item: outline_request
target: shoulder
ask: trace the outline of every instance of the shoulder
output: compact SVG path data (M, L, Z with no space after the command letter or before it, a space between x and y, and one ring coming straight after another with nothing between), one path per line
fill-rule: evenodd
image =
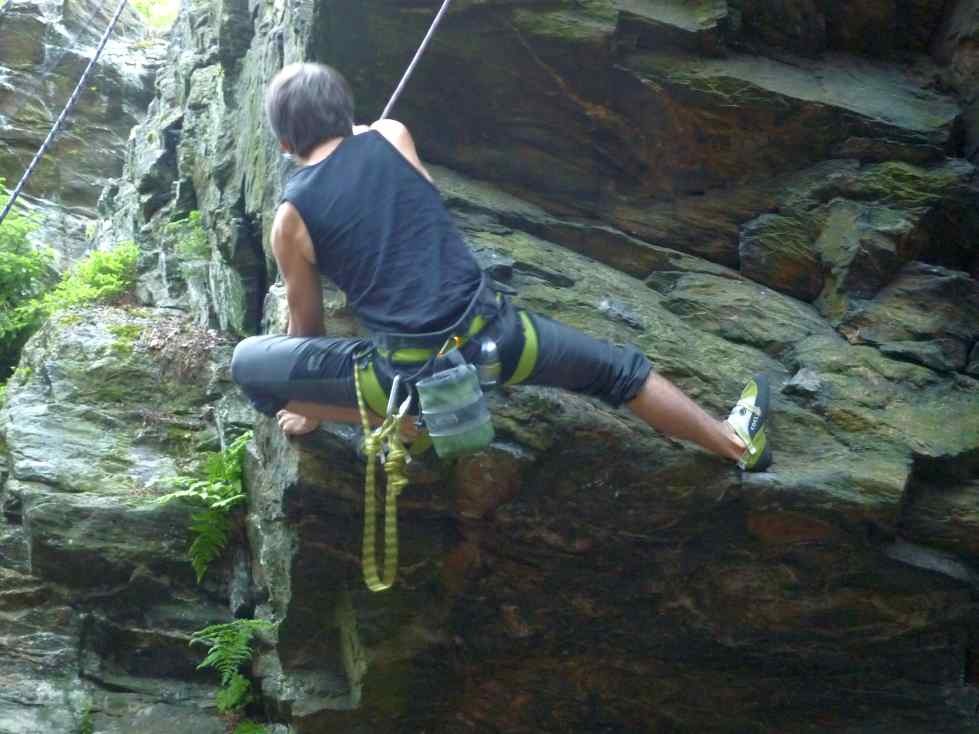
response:
M280 238L289 238L298 234L306 229L305 224L297 207L289 201L285 201L279 205L276 211L272 227L273 236Z
M304 221L298 209L290 201L285 201L277 208L272 227L272 245L273 253L278 257L285 255L300 255L311 262L315 262L315 257L310 236Z
M370 129L377 131L379 133L393 145L400 150L405 147L410 146L413 151L414 147L414 141L408 128L402 123L398 121L390 119L383 119L372 124Z
M432 178L420 160L414 141L410 132L404 124L394 120L386 119L375 122L370 128L379 133L426 179L431 182Z

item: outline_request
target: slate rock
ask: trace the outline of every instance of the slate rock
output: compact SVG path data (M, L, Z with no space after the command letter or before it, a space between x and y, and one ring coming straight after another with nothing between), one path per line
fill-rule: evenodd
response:
M886 353L923 364L934 369L949 371L964 371L968 364L969 352L979 334L979 285L965 273L913 262L905 268L898 279L875 299L862 306L841 324L840 331L853 343L874 344Z
M741 271L745 276L806 301L814 301L824 287L826 267L812 244L816 234L806 223L794 218L776 214L766 214L746 224L741 231L739 241L739 252L741 260Z

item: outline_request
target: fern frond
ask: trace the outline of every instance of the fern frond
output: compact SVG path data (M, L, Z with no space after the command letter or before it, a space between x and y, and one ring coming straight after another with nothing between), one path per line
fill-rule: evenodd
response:
M188 551L198 582L202 581L211 562L220 556L230 537L231 525L228 515L235 506L247 500L242 483L242 464L247 444L253 438L253 433L249 431L236 438L222 453L208 452L205 462L206 479L183 476L172 478L171 485L181 488L153 501L160 505L179 500L188 500L203 506L204 510L192 514L190 528L195 537Z
M236 504L246 501L246 495L242 493L239 493L214 502L209 506L213 510L228 510Z
M153 504L161 505L182 499L192 499L201 501L200 492L194 489L186 489L170 493L167 494L154 499Z
M192 565L196 573L198 584L202 581L211 562L220 556L230 536L231 524L229 517L224 513L209 508L192 514L190 528L195 537L188 551Z
M243 707L251 701L251 681L243 676L236 673L229 682L219 690L216 696L216 703L219 712L226 713L235 709Z
M190 641L190 645L201 644L208 646L209 650L203 661L196 667L200 669L209 667L215 669L221 675L221 688L217 695L218 709L223 712L246 705L250 699L250 681L241 674L240 669L250 661L253 653L252 640L257 633L275 630L276 625L265 620L248 620L242 619L229 623L212 625L194 633Z

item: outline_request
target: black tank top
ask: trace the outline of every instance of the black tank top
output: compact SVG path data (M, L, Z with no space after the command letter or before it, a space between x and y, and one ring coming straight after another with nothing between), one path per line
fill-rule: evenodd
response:
M326 160L297 170L288 181L282 198L296 206L312 239L319 270L344 291L357 318L373 332L422 333L450 328L462 315L479 287L482 271L444 206L438 191L381 133L371 131L345 138Z

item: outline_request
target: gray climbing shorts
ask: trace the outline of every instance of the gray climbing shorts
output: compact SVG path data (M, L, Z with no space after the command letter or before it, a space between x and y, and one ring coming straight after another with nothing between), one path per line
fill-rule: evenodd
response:
M517 309L504 296L481 333L462 348L463 356L470 361L477 359L481 340L488 336L497 342L502 366L501 381L516 384L551 386L597 397L616 408L638 394L652 370L651 362L636 347L619 345L597 339L552 319ZM357 407L354 369L358 361L373 360L375 371L383 389L388 390L396 370L406 376L418 372L419 364L392 363L379 357L369 339L316 337L257 336L245 339L236 346L231 366L233 378L257 409L267 415L273 415L291 401L310 402L341 407Z

